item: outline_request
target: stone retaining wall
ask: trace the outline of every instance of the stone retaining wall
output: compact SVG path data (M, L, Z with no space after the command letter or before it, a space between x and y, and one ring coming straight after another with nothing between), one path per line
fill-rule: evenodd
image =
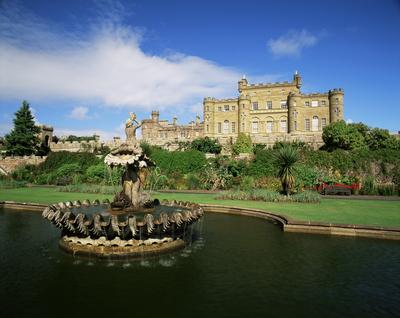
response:
M12 157L8 157L2 158L0 160L0 174L4 174L6 175L11 174L14 170L23 165L31 164L32 165L37 165L45 161L47 157L46 156L40 157L42 156L16 156Z

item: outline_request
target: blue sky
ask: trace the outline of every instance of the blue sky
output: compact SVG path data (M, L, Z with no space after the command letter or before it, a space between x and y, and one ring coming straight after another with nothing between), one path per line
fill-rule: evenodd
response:
M196 114L202 115L202 100L204 96L233 97L237 95L237 82L243 74L253 83L290 80L297 69L303 77L303 92L324 92L340 86L345 89L345 119L395 131L400 129L400 1L264 1L109 1L82 1L40 0L18 1L2 0L0 6L0 135L7 133L11 127L13 115L24 98L30 102L38 122L54 126L57 135L72 134L85 135L99 132L104 140L123 133L123 124L129 111L135 111L140 119L149 118L152 109L159 109L161 118L170 119L176 115L181 124L194 119Z

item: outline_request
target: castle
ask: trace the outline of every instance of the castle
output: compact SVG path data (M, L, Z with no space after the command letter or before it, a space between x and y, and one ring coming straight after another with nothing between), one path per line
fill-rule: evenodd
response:
M253 144L264 144L270 147L280 141L302 141L315 148L322 146L322 130L327 124L343 119L343 101L344 93L342 89L334 89L324 93L317 93L305 94L300 91L302 80L300 74L296 72L291 82L285 82L261 84L249 84L244 76L238 83L239 96L235 98L219 99L208 97L203 100L204 123L200 121L200 117L186 125L178 125L176 116L171 124L166 120L160 120L158 111L153 111L150 119L142 119L142 140L150 144L160 146L170 150L176 150L180 142L186 142L205 136L216 139L222 144L233 144L240 133L250 134ZM61 141L57 143L51 142L53 131L52 127L42 126L42 132L40 136L42 143L49 146L52 151L91 151L105 146L115 148L121 144L120 138L115 136L113 141L102 142L97 138L91 141L73 142Z
M302 141L317 148L323 144L322 137L322 129L330 123L343 119L343 99L344 93L342 89L334 89L324 93L303 94L300 90L302 83L301 75L295 72L292 82L286 82L262 84L249 84L244 76L238 83L238 90L240 94L237 98L219 99L208 97L204 99L204 135L218 140L223 144L234 142L238 134L242 132L251 136L253 143L270 146L279 141Z
M196 121L192 121L187 125L177 125L177 117L174 117L172 123L170 123L166 120L159 120L159 111L153 111L151 115L151 119L146 119L142 120L142 140L153 145L162 146L171 150L176 149L179 142L191 141L204 136L204 126L200 121L200 117L196 115Z

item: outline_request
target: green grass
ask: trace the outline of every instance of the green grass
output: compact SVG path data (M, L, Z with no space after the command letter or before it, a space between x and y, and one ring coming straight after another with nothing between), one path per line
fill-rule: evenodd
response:
M218 204L261 209L270 212L286 215L296 220L309 221L316 221L338 223L358 224L395 227L400 227L400 201L357 200L323 199L320 204L310 203L281 203L250 201L226 200L215 200L216 194L198 194L176 193L158 193L154 195L159 199L190 201L199 203ZM70 200L96 199L112 198L112 195L87 194L83 193L63 192L58 192L52 188L19 188L15 189L0 189L0 201L8 200L22 202L31 202L47 204Z

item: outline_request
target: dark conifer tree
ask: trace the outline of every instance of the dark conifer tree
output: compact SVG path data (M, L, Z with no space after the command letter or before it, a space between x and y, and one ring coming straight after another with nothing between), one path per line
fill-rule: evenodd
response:
M38 136L39 131L40 133L40 128L35 125L34 118L31 112L29 103L23 100L21 108L15 113L14 123L14 127L12 131L5 136L5 148L8 155L19 156L30 155L35 154L38 148L40 142Z

